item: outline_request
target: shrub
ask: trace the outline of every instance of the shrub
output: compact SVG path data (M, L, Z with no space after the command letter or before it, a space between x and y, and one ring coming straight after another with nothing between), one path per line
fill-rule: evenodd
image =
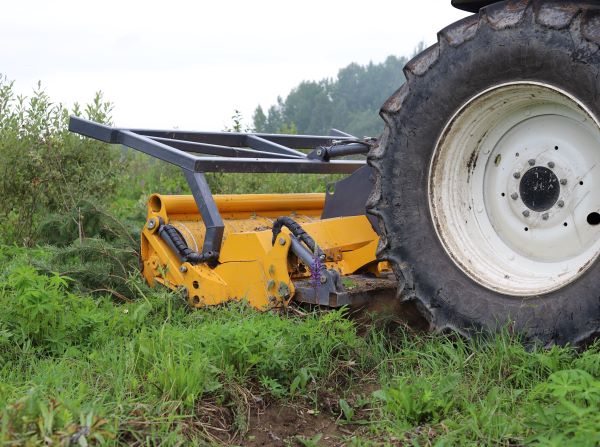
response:
M12 82L0 74L0 216L3 221L3 230L0 234L0 242L32 245L36 243L40 223L49 213L70 212L77 209L78 204L83 197L96 201L107 201L115 191L119 176L125 167L117 150L97 141L80 137L68 131L69 113L103 123L110 123L111 103L104 101L101 93L97 93L93 101L82 110L77 103L70 112L61 104L52 103L39 82L30 98L15 95Z
M83 349L103 342L118 334L128 334L136 322L117 311L107 299L101 299L97 301L70 293L67 289L69 279L55 274L47 276L39 273L31 266L18 260L6 266L7 271L4 277L0 278L0 345L6 348L0 355L0 359L7 361L16 349L32 349L37 352L50 355L60 355L70 348Z

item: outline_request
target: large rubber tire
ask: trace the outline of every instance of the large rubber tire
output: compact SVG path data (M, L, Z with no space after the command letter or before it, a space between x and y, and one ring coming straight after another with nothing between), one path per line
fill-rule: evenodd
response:
M369 212L378 218L382 232L378 255L390 261L400 284L400 296L407 301L414 300L435 330L453 329L467 335L480 330L496 330L508 323L528 340L545 344L580 344L600 333L600 263L596 262L574 281L552 292L537 296L512 296L494 291L477 283L461 270L447 254L434 228L428 200L428 171L436 144L447 123L458 109L476 94L503 83L527 80L553 85L584 101L587 108L595 117L600 117L600 13L598 2L530 1L501 1L438 32L438 42L410 61L404 69L407 82L384 104L381 111L386 127L379 146L369 156L369 163L376 171L376 184L367 206Z

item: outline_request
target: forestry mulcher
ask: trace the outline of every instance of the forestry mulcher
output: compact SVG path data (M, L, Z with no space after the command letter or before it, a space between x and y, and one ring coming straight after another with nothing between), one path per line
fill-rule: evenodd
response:
M250 133L218 133L114 128L72 117L70 130L109 143L125 145L180 167L191 188L192 196L151 195L140 250L146 281L182 290L192 306L200 307L243 298L259 309L286 305L291 300L335 307L383 300L417 312L431 330L455 329L467 334L480 330L494 330L505 325L543 344L583 343L600 332L600 3L590 1L489 1L453 0L454 6L474 13L440 31L436 43L411 60L404 69L406 81L380 109L386 127L380 139L358 138L336 130L332 136L279 135ZM350 173L322 194L211 195L204 172L277 173Z

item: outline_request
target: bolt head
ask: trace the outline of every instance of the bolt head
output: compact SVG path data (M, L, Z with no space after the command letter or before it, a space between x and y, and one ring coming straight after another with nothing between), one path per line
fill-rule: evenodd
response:
M560 182L561 185L566 185L567 183L567 179L561 179Z
M325 284L327 281L327 276L325 274L321 274L320 279L321 284Z
M517 179L521 177L521 173L519 172L514 172L513 175L514 178Z
M548 161L548 166L549 168L553 168L555 167L555 163L551 161L549 163Z
M511 194L511 198L514 200L517 200L519 196L518 195L516 192L514 192Z
M150 219L147 224L148 229L153 229L155 226L155 221L154 219Z
M529 217L530 215L530 211L528 210L524 210L522 213L524 217Z
M188 269L187 268L185 265L181 265L179 269L180 272L182 273L186 273Z
M559 200L557 203L557 206L560 208L564 207L564 202L563 200Z
M549 215L548 213L544 213L543 215L542 213L542 218L543 220L547 220L549 219Z
M323 150L322 149L318 149L316 152L317 155L320 156L323 154Z
M286 242L284 238L279 238L279 244L283 246L284 244L285 246Z
M325 261L326 257L323 253L322 255L319 256L320 261Z
M528 163L530 166L534 166L536 162L536 160L534 159L530 159L529 158Z

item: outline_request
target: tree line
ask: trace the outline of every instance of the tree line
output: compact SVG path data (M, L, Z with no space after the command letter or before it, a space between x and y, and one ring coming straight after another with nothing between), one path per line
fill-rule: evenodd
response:
M269 107L266 113L260 105L255 109L253 116L253 127L256 132L274 133L328 134L332 127L357 136L379 136L383 128L383 122L379 116L379 109L388 97L404 83L405 79L402 70L408 59L402 56L398 57L391 55L382 63L362 65L353 62L340 70L335 78L327 78L317 81L303 81L289 93L285 99L279 97L276 104ZM416 51L423 47L422 43Z

